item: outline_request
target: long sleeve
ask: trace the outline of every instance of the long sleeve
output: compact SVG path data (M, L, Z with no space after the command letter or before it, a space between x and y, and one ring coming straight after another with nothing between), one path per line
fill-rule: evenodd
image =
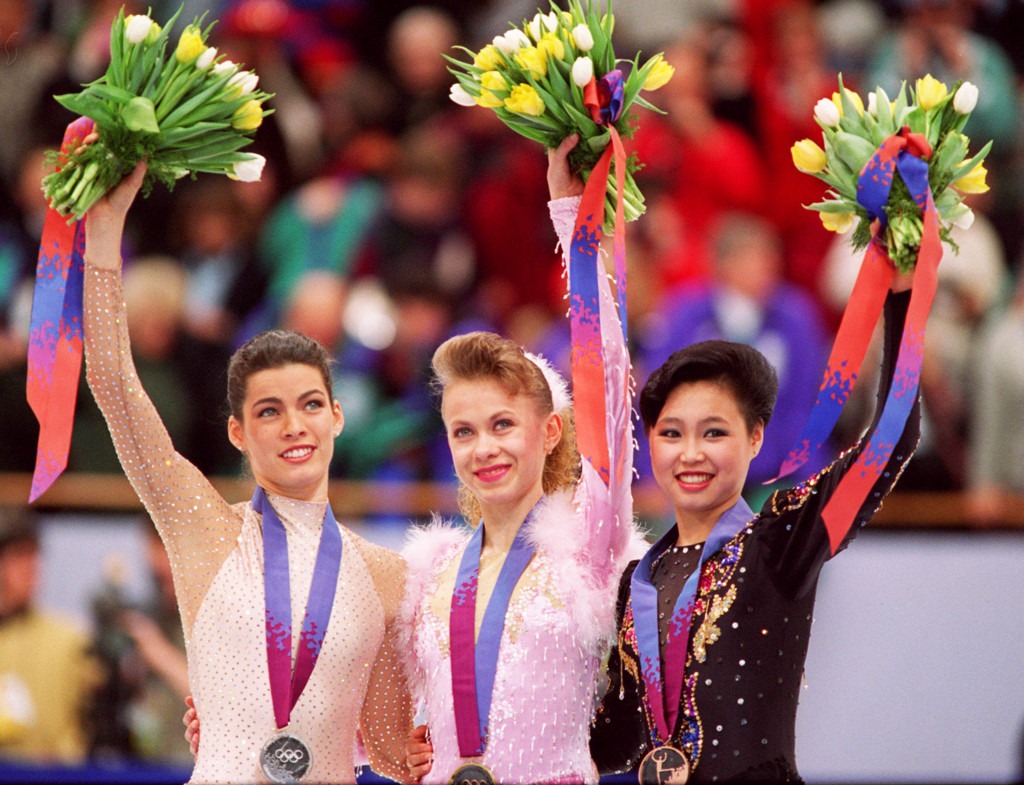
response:
M399 782L409 782L409 774L405 761L405 744L412 730L413 710L409 684L402 648L407 641L401 637L401 606L408 574L404 560L397 554L354 538L358 545L384 609L385 621L384 637L373 663L360 714L359 728L371 769L376 773Z
M828 533L822 519L822 514L846 474L853 468L881 417L894 377L899 346L910 293L889 295L885 305L883 358L874 417L858 443L844 452L824 470L799 486L775 493L765 504L760 515L769 528L764 539L770 550L770 562L779 582L796 595L812 585L822 565L831 555ZM918 395L900 437L894 446L888 461L858 512L848 523L836 553L845 548L863 525L873 517L895 485L916 447L920 432L920 399Z
M640 703L640 689L634 673L627 669L621 648L622 635L621 631L630 589L630 582L636 563L632 562L625 570L620 581L617 605L616 618L620 644L611 649L606 669L608 685L593 722L590 741L590 753L601 774L627 771L635 767L646 746L646 741Z
M631 488L633 473L632 387L629 355L601 253L594 253L592 263L588 258L584 266L574 269L569 259L576 216L580 201L577 196L550 201L549 208L562 251L568 279L573 344L571 358L575 421L578 434L587 424L603 426L607 447L606 466L597 466L583 457L581 481L576 496L586 530L583 535L587 546L592 578L600 584L616 577L634 531ZM595 316L598 321L599 347L584 343L593 339L593 332L584 337L581 325L591 326ZM586 301L580 290L598 291L597 312Z
M107 422L121 464L127 476L156 525L169 554L186 631L190 631L201 602L241 530L241 518L193 465L176 452L154 406L139 383L131 353L120 273L87 266L85 281L85 325L86 379Z

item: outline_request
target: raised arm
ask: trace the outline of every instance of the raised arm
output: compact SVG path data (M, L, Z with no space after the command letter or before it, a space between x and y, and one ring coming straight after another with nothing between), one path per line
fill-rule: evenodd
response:
M575 499L582 509L592 577L602 583L616 576L634 529L631 489L633 471L632 390L628 350L601 251L585 232L573 237L585 184L571 173L567 156L578 140L573 134L549 154L548 182L551 199L549 208L563 254L569 286L572 349L571 362L576 432L582 459L582 479ZM599 221L603 219L603 196ZM625 286L625 281L617 281L616 286Z
M238 535L242 521L193 465L176 452L153 404L140 385L131 354L122 285L120 249L127 212L136 195L146 170L141 163L123 182L89 211L86 224L84 312L85 332L86 379L106 420L123 469L158 529L170 557L186 632L190 631L201 601Z
M871 436L884 415L890 392L897 383L898 370L897 359L910 299L910 276L900 275L895 278L884 307L883 355L873 419L858 443L844 452L831 465L802 485L776 493L765 504L761 516L785 519L774 522L768 537L773 543L773 566L780 581L790 586L793 592L799 592L809 586L822 563L847 545L863 525L871 519L893 488L916 448L920 432L920 397L916 394L905 424L885 464L859 509L840 522L843 528L831 535L839 540L834 547L830 541L823 516L838 494L845 492L841 483L851 471L859 471L857 463L864 451L870 447Z

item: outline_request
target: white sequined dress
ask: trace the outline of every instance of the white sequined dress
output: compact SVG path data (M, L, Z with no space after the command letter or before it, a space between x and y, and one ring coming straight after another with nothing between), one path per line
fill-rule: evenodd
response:
M169 554L186 637L191 689L202 724L200 749L191 783L265 782L258 763L260 748L276 733L266 658L261 516L247 502L230 506L201 473L176 452L152 404L141 387L131 359L120 274L87 266L85 300L87 379L107 421L124 470L155 523ZM343 547L342 563L326 638L312 674L291 715L289 730L302 738L312 750L314 762L304 782L341 783L354 781L354 750L357 727L361 732L372 768L394 779L408 778L403 749L411 724L411 702L397 647L396 624L406 569L399 555L368 542L341 527ZM303 502L272 495L268 497L287 531L293 620L303 617L327 502Z
M403 552L410 570L402 615L414 695L426 712L434 753L433 766L423 783L445 783L456 768L465 763L482 762L501 783L597 782L597 775L587 745L597 696L598 672L605 649L614 638L616 586L628 552L644 546L634 527L629 481L606 485L585 460L582 479L574 492L562 492L544 497L524 527L536 552L510 598L501 640L488 724L489 735L483 757L460 759L456 735L452 689L449 625L450 604L459 563L470 534L467 528L438 521L427 528L413 531ZM625 460L623 477L632 478L631 392L628 378L629 360L608 286L601 286L601 328L604 359L608 441L614 460ZM567 198L549 204L563 249L568 248L579 199ZM487 602L482 593L477 608L477 632ZM577 398L576 420L597 414L581 409ZM624 444L630 446L625 455L617 454Z

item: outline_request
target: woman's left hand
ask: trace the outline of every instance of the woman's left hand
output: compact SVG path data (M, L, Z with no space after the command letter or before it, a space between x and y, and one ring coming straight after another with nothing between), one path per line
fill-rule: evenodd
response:
M421 725L414 728L406 744L406 760L411 776L415 782L419 782L421 778L431 771L433 759L433 748L429 738L429 733L427 725Z

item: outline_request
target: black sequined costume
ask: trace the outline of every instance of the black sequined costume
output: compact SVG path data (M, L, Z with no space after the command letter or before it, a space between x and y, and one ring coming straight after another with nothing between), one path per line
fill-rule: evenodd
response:
M868 436L807 482L774 494L748 525L703 565L691 623L681 707L671 743L688 754L692 768L689 783L733 781L799 781L795 757L795 721L819 573L832 551L820 513L865 444ZM651 734L653 722L645 702L630 600L630 579L638 562L631 562L621 580L618 604L619 635L608 664L609 687L594 722L591 741L592 756L602 772L631 770L654 745ZM841 551L879 508L909 460L919 437L919 401L915 406L888 463L842 541ZM909 294L890 294L885 308L885 345L876 421L891 385ZM669 580L670 570L654 568L652 580L659 592L679 590L679 581Z

